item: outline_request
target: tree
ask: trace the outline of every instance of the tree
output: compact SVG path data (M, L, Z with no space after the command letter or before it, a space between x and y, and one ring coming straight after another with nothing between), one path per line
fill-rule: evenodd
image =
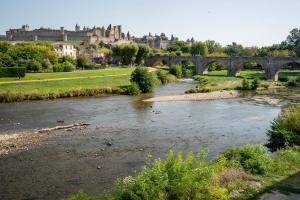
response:
M139 45L138 46L138 51L136 57L135 63L138 64L143 64L145 60L148 56L150 52L151 49L150 48L148 45L141 44Z
M296 29L291 30L289 35L288 36L286 41L288 45L290 45L292 49L296 52L297 56L300 56L300 29L294 28Z
M205 42L205 43L208 49L208 53L211 54L216 52L218 48L219 49L223 47L220 45L220 44L213 40L208 40L206 41Z
M225 53L230 56L233 57L239 56L243 56L244 50L243 46L234 42L230 45L227 45L225 48Z
M0 43L0 52L3 53L7 53L8 50L13 47L11 44L5 41L1 42Z
M63 67L63 71L66 72L70 72L75 70L76 68L71 62L67 61L66 61L62 64Z
M0 52L0 67L13 67L15 64L13 59L8 54Z
M171 67L170 68L170 73L177 77L178 78L182 78L182 66L180 65L175 65Z
M43 70L49 69L52 65L50 61L48 60L50 59L45 58L47 59L43 59L41 63Z
M75 63L75 59L71 56L69 55L65 55L59 59L59 61L60 63L69 62L73 64Z
M82 70L86 68L89 63L89 59L85 56L79 56L76 61L77 68L78 67L82 69Z
M134 62L136 58L138 51L138 47L137 45L127 44L128 45L123 45L121 48L121 54L122 60L122 64L128 65L132 65Z
M19 59L30 60L35 60L39 62L40 62L44 59L48 58L51 63L54 64L58 62L58 56L54 49L51 45L42 43L37 44L33 43L18 43L13 47L8 49L7 53L15 60Z
M155 86L155 81L152 73L151 73L146 69L148 68L139 67L135 69L131 75L131 82L138 84L139 88L143 94L144 93L152 92Z
M169 46L167 50L170 52L174 52L181 51L184 53L189 53L190 51L190 47L189 43L188 43L184 41L176 41L171 45Z
M208 55L208 49L206 44L201 42L195 42L197 43L193 43L191 46L191 47L190 51L191 55L195 56L196 55L200 55L204 56Z
M30 60L27 67L27 71L37 72L41 72L42 71L42 67L41 63L35 60Z

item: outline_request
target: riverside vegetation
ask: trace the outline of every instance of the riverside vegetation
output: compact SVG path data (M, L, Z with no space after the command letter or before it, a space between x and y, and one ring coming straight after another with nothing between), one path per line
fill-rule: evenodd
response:
M271 150L276 151L275 155L270 154L263 145L257 144L231 148L222 153L213 160L206 160L207 150L204 150L198 154L189 153L184 156L180 151L176 154L171 150L165 159L154 159L150 156L141 171L133 175L117 180L112 191L108 193L96 196L90 196L82 191L65 199L70 200L97 200L101 199L122 200L155 200L159 199L164 200L170 199L174 200L179 199L185 200L192 199L219 200L217 199L255 199L263 193L273 190L277 190L287 193L291 192L296 193L300 193L299 181L300 159L300 149L299 145L300 127L300 104L287 107L280 116L273 122L268 134L269 141L266 146L271 147ZM282 144L277 142L282 140Z

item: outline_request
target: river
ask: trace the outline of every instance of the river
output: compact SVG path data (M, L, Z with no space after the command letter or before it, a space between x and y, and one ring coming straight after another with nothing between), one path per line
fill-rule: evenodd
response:
M56 126L58 120L63 120L65 125L77 122L84 122L92 124L85 129L70 134L65 131L56 132L56 137L48 140L27 150L0 156L0 199L11 200L23 199L32 200L41 199L45 200L56 199L77 192L80 188L91 194L95 194L111 188L115 179L128 175L141 168L148 154L156 158L165 156L170 149L186 152L191 151L196 153L205 148L209 149L208 160L230 147L242 145L248 143L266 143L266 131L269 127L270 123L279 113L283 104L270 105L252 100L248 98L241 98L225 100L162 102L146 103L140 100L150 97L160 95L179 94L192 87L192 83L176 83L157 88L154 94L135 97L125 96L109 96L93 98L80 98L0 104L0 134L12 134L16 132L27 131Z

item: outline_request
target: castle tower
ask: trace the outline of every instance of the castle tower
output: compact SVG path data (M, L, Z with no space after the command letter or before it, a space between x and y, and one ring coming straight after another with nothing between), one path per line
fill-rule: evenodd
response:
M23 25L22 28L23 31L29 31L29 25L25 24L27 25Z
M61 34L64 34L64 27L60 27Z
M131 40L131 36L128 30L127 34L126 38L127 36L127 40Z
M77 23L75 26L75 31L78 32L80 31L80 27Z
M104 26L102 26L101 31L101 37L105 37L105 30Z
M122 26L120 25L117 26L118 30L118 39L122 39Z

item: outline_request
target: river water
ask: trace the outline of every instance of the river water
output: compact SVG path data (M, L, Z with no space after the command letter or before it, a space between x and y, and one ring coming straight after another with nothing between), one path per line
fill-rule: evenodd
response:
M163 102L145 103L140 100L150 97L160 95L179 94L192 87L193 83L177 83L157 88L154 94L135 97L123 96L114 96L91 98L60 99L49 101L37 101L17 103L0 104L0 134L9 134L22 131L32 131L37 129L56 126L58 120L64 120L66 125L76 122L84 122L92 124L84 130L85 134L73 134L69 136L62 132L63 137L45 142L26 151L11 154L0 157L0 199L10 200L23 199L57 199L83 189L89 193L95 194L111 188L115 179L131 174L142 166L147 155L151 154L155 157L164 157L170 149L186 152L191 151L196 153L205 147L209 149L208 159L215 157L219 153L232 146L238 146L248 143L266 143L266 131L269 127L270 123L281 111L281 105L270 105L243 98L224 100ZM113 145L107 145L108 141Z

